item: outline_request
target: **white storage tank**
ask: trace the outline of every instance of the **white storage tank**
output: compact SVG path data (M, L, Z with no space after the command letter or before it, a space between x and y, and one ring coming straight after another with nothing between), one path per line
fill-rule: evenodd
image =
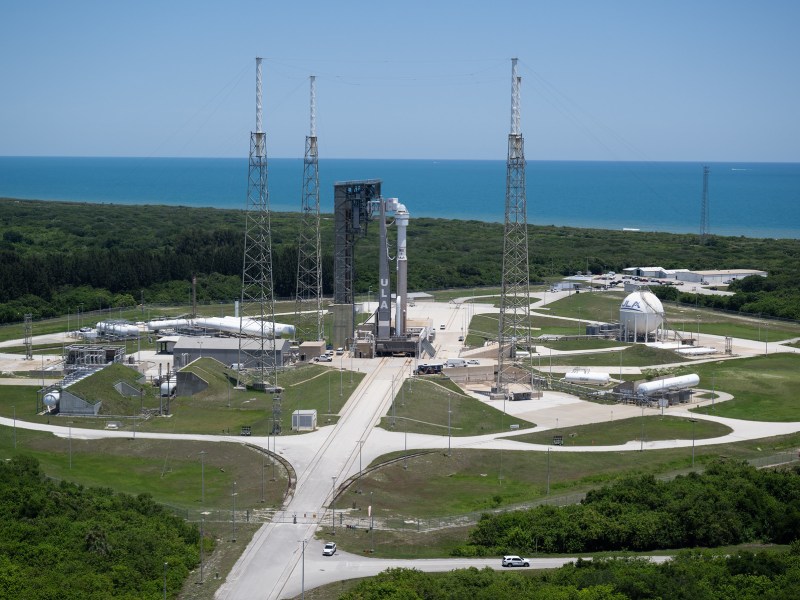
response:
M610 375L607 373L592 372L587 369L576 369L565 374L564 381L571 383L577 383L603 386L609 384L610 380Z
M47 411L50 412L57 408L60 400L60 391L54 390L44 395L43 402L45 406Z
M170 382L165 382L161 383L160 388L160 397L166 397L174 395L176 391L176 384L175 380Z
M681 376L674 377L653 381L643 383L638 386L637 391L639 394L648 396L656 393L689 388L698 386L701 378L696 374L690 374Z
M626 296L620 307L620 324L623 335L631 335L642 336L657 330L664 322L664 309L662 303L651 291L636 291Z

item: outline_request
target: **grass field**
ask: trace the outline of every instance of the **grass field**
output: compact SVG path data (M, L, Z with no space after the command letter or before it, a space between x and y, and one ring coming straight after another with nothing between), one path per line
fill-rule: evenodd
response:
M732 431L729 427L713 422L699 420L694 424L688 419L669 416L648 416L614 420L604 423L597 423L527 434L519 436L514 436L514 440L528 443L548 445L552 444L554 435L562 435L564 446L591 446L619 445L638 440L652 441L678 439L704 439L724 436Z
M138 438L83 440L67 431L66 437L16 428L16 450L13 442L14 432L12 427L2 427L0 431L0 456L6 458L21 452L39 459L43 470L49 477L72 481L88 487L109 487L117 491L131 494L150 493L157 502L191 511L207 510L227 512L222 518L230 518L233 483L236 482L237 511L281 505L287 489L287 475L280 462L273 463L261 454L240 443L161 440ZM264 503L260 503L262 468L264 473ZM200 518L192 511L192 518ZM205 452L201 461L200 451Z
M732 418L760 421L787 422L800 421L800 405L797 401L797 390L800 383L800 356L792 354L772 354L772 355L726 361L719 361L692 365L691 371L697 373L701 378L700 387L733 394L734 399L711 406L694 409L699 412Z
M646 367L655 365L685 362L687 359L670 350L651 348L640 344L632 345L618 352L593 353L576 355L555 355L549 356L547 352L548 346L543 344L537 347L543 356L534 357L534 366L543 373L547 373L548 365L575 366L603 366L612 367L619 366ZM554 344L553 349L560 348Z
M450 381L437 376L422 376L405 382L395 400L395 406L381 420L380 426L391 430L447 436L448 432L454 437L479 435L503 431L507 431L512 422L517 424L523 429L536 426L532 423L505 415L501 411L463 393ZM448 415L450 425L448 429Z

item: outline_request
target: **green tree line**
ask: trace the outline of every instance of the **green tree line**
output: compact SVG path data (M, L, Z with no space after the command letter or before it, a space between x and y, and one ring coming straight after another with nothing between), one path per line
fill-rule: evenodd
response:
M675 548L714 547L752 542L787 543L800 538L800 470L758 470L744 463L720 460L710 464L703 474L692 473L669 481L658 481L652 475L632 476L597 490L590 491L580 504L565 507L541 506L526 510L484 515L470 534L468 543L454 552L461 555L486 555L535 552L564 553L623 550L644 551Z
M162 598L165 562L168 592L172 598L190 572L198 564L199 544L198 530L154 503L150 496L117 494L106 488L87 489L68 482L57 483L45 478L35 459L21 455L0 463L0 598L35 600L105 600L111 598L134 600Z
M81 305L85 311L139 303L185 303L190 300L192 275L198 278L198 301L229 302L240 295L245 221L243 211L173 206L140 206L0 199L0 322L20 321L27 312L39 318L74 312ZM754 309L764 314L789 314L785 309L796 295L780 300L792 282L800 280L800 240L774 240L738 237L715 237L700 245L696 236L653 232L635 232L529 225L529 272L531 281L588 271L595 273L644 265L691 269L760 268L775 276L775 287L751 291L759 297L747 296L744 301L730 300L734 311ZM414 217L408 228L409 291L456 287L465 288L500 284L502 265L502 224ZM279 298L292 298L296 292L297 242L302 221L300 213L270 213L274 290ZM366 238L356 241L354 290L363 294L377 287L378 229L374 223L367 227ZM329 296L333 289L333 218L324 214L321 225L323 290Z
M729 287L729 291L733 291L735 295L729 296L685 293L674 287L658 286L653 291L662 300L674 301L711 308L796 320L800 320L800 279L791 274L780 274L763 277L756 275L733 281Z

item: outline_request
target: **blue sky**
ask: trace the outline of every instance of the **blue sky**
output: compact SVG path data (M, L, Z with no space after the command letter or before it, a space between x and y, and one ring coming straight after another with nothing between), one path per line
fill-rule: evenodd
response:
M528 160L761 161L800 162L800 68L799 1L685 0L443 1L227 1L4 1L0 7L0 155L246 157L255 118L255 55L264 57L264 120L270 157L302 157L308 128L308 74L317 75L317 129L321 158L400 158L505 159L510 117L510 57L519 57L522 80L522 128Z

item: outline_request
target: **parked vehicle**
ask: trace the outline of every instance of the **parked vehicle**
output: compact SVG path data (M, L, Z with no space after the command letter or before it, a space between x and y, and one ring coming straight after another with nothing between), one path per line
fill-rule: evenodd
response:
M325 556L332 556L335 554L336 550L336 543L334 542L330 542L326 543L323 549L322 555Z

